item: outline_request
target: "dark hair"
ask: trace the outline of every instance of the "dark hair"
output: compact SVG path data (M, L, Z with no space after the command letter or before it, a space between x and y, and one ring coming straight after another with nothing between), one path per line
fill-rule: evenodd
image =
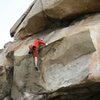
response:
M37 40L40 40L40 38L37 38Z
M37 40L40 40L40 38L37 38Z

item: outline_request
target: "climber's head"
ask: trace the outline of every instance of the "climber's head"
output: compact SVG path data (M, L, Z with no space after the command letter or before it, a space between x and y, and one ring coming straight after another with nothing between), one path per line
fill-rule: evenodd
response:
M37 38L37 40L40 40L40 38Z
M37 38L37 40L44 40L41 38Z

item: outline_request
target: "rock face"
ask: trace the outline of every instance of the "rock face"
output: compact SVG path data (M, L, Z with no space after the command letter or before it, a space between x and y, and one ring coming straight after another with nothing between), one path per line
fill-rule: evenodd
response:
M100 68L100 44L99 46L100 38L100 13L86 16L82 18L74 20L69 26L63 27L62 22L57 26L52 28L50 27L43 31L45 32L39 32L39 27L43 27L40 29L43 30L45 26L52 24L47 21L47 16L44 20L44 13L52 20L56 22L52 25L57 25L58 20L68 21L70 15L70 21L75 17L79 17L79 15L88 13L97 12L100 4L98 0L77 1L69 0L71 1L65 0L49 0L51 1L43 0L37 0L31 6L27 12L11 30L15 31L14 37L19 40L14 40L14 42L10 42L6 44L4 50L0 54L0 69L1 67L0 73L3 72L1 76L0 85L1 83L0 92L0 100L38 100L100 100L100 95L99 97L100 89L100 72L99 74ZM29 49L28 46L33 43L33 39L40 38L44 40L48 45L41 49L40 48L40 53L38 61L38 65L40 70L37 72L34 67L34 57L28 54ZM33 32L37 30L38 33L33 35L28 32ZM40 8L41 3L44 10L43 13ZM19 39L23 37L25 39ZM5 88L9 86L9 89ZM66 18L66 20L63 19ZM35 24L40 24L38 25Z
M13 27L12 27L10 32L13 37L14 34L15 39L22 39L31 35L39 32L44 30L45 29L49 26L51 25L51 27L53 23L58 20L59 21L66 20L64 19L69 20L69 19L71 20L76 17L82 15L89 13L91 13L95 12L100 11L100 4L99 0L76 0L78 1L72 0L34 0L35 4L33 3L28 10L29 11L26 11L23 15ZM53 20L54 19L56 20Z

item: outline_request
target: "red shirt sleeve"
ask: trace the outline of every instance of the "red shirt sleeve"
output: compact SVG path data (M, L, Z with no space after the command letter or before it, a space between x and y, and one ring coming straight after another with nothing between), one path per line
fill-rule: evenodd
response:
M46 44L43 40L39 40L40 45L41 44L46 45Z

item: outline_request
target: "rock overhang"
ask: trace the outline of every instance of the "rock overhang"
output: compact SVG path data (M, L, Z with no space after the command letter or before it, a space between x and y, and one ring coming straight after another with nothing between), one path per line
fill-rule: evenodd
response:
M36 0L35 3L32 4L29 10L28 10L26 15L24 14L19 20L11 29L10 33L17 39L22 39L32 35L41 31L45 30L46 27L51 25L53 24L52 20L49 19L51 18L61 20L66 19L66 22L70 19L73 19L73 17L77 17L84 14L99 12L100 10L100 2L97 0L90 0L78 1L70 0L72 1L66 0L52 0L48 1L44 0ZM23 17L24 15L24 19ZM68 20L67 19L68 17ZM21 20L22 19L24 20Z

